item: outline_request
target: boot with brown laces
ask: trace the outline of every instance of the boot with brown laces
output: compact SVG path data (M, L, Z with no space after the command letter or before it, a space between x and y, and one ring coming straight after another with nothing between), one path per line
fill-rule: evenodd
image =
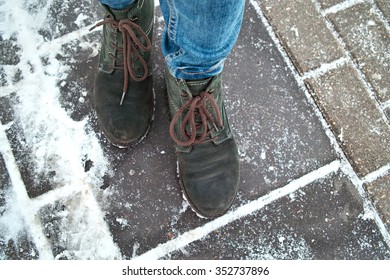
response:
M221 86L221 74L204 80L194 81L188 81L174 78L167 69L165 74L170 112L172 119L170 126L170 134L176 145L178 160L178 171L184 196L192 208L199 216L207 218L214 218L227 212L231 206L237 194L239 181L239 158L237 148L228 121L222 97Z
M136 2L123 10L115 10L103 5L107 13L104 19L92 28L103 25L103 34L99 65L96 77L93 95L95 108L99 125L108 140L114 145L122 148L131 146L141 141L148 132L153 119L154 107L154 95L152 85L150 58L152 47L152 37L154 21L154 0L144 0Z

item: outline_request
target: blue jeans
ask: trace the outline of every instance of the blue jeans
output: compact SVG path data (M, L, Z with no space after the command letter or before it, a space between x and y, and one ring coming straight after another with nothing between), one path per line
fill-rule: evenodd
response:
M161 48L170 72L174 77L187 80L196 80L214 76L218 74L222 71L225 60L232 49L236 41L241 27L245 4L245 0L160 0L161 10L166 24L163 35ZM101 3L106 4L114 9L121 9L138 0L100 0Z

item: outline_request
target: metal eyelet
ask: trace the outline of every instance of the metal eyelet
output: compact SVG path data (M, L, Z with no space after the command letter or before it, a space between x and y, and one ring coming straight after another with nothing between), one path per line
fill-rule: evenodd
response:
M181 93L181 97L186 98L188 98L189 95L188 94L186 91L182 91Z

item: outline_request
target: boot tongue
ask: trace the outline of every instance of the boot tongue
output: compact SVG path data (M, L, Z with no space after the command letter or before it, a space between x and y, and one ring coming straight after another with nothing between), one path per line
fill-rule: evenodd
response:
M206 79L190 81L187 81L187 85L190 91L193 96L197 96L200 95L201 92L206 90L208 85L212 78L206 78Z
M136 2L129 5L129 6L123 9L118 10L114 9L111 8L106 5L103 5L106 10L113 16L115 20L119 21L123 19L128 19L129 17L129 13L133 8L135 6Z

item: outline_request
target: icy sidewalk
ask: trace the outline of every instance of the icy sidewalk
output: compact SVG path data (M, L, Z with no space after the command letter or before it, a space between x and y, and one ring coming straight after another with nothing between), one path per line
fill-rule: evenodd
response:
M216 259L390 259L390 238L381 218L365 193L364 183L380 179L389 171L385 167L374 171L362 179L353 168L306 88L302 76L295 69L264 12L256 1L248 1L243 28L238 42L226 65L224 80L226 105L239 147L242 174L240 193L232 210L224 216L212 221L199 219L182 200L176 174L176 156L168 134L169 118L162 74L163 59L159 48L163 22L157 6L153 73L157 98L156 118L149 136L144 142L130 150L120 150L108 144L97 128L90 100L99 47L100 31L89 32L88 27L101 18L100 9L94 1L28 1L26 7L21 0L10 4L0 2L1 39L0 144L0 259L115 259L119 258ZM303 77L317 78L316 71Z

